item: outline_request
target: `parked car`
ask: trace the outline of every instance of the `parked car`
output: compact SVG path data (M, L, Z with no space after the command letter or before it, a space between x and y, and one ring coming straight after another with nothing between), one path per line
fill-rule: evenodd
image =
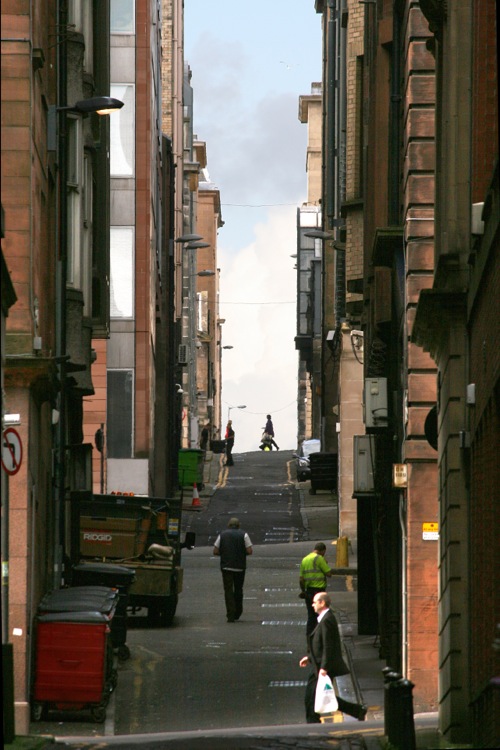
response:
M304 440L298 452L298 453L293 454L296 459L296 470L297 480L300 482L307 481L311 477L310 463L309 459L311 454L320 452L321 448L320 441L319 439L311 439L307 440Z

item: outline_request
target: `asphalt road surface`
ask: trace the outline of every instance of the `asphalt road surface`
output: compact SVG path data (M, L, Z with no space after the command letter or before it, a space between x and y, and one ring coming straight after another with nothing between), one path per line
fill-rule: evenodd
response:
M105 736L194 731L202 733L239 727L269 727L304 723L304 692L309 670L298 667L299 658L305 653L306 608L299 596L298 574L301 559L312 547L302 522L299 493L290 473L291 452L259 452L234 455L235 465L221 472L219 487L200 512L185 512L183 526L197 534L196 549L183 551L184 585L173 627L160 629L129 626L127 640L131 653L130 660L118 664L118 684L108 708L106 723L99 725L78 715L71 722L53 713L48 722L33 724L33 732L63 736ZM212 555L213 542L232 516L237 516L254 544L254 554L249 557L244 592L244 612L239 622L227 624L219 559ZM332 590L345 591L345 579L332 579Z

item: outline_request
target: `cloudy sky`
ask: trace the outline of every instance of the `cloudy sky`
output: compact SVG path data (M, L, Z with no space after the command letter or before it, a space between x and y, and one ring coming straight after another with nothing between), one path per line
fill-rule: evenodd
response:
M296 253L296 209L306 198L306 176L305 167L307 126L298 122L298 97L311 92L311 83L321 80L321 25L312 0L253 0L244 4L228 0L185 0L185 59L191 69L194 94L194 133L207 144L208 174L220 191L224 226L218 233L218 264L221 271L220 314L225 320L222 343L235 348L223 351L223 427L227 421L229 406L247 405L244 410L230 410L236 434L234 453L257 450L267 412L272 414L278 446L283 449L297 448L297 354L294 344L296 321L296 274L292 254Z

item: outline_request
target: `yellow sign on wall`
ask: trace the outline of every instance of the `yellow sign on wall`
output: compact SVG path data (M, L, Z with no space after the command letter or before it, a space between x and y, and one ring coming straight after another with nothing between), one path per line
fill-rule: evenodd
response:
M439 540L439 526L438 522L428 522L422 524L422 539L427 541L432 540Z

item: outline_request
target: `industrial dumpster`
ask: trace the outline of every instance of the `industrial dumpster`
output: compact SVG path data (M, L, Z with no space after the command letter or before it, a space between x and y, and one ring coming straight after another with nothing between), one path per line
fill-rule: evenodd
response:
M212 452L218 454L224 453L225 452L225 448L226 442L224 439L220 440L213 439L210 444Z
M130 587L135 578L135 569L111 563L100 563L84 562L73 566L71 583L73 587L80 588L93 585L116 588L118 592L118 601L115 614L112 623L111 636L113 648L117 649L118 659L125 660L130 657L130 650L126 644L127 626L127 610Z
M333 453L320 452L311 454L309 459L310 465L310 470L311 494L315 494L318 489L334 492L337 490L338 462L338 453Z
M57 612L38 615L36 625L36 655L32 707L32 717L36 722L44 717L48 709L64 711L89 709L94 720L100 722L106 719L106 708L111 690L116 684L116 675L110 667L112 663L109 618L106 614L96 611Z
M196 483L200 489L203 485L204 450L199 449L180 449L178 456L178 467L179 487L191 486Z

